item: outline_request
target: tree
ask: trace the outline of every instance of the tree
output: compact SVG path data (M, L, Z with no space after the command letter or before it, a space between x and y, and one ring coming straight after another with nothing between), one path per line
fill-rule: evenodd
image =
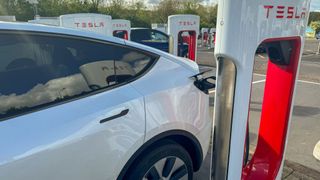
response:
M160 23L167 23L168 17L168 16L173 15L178 13L179 11L180 2L175 0L161 0L159 3L159 4L156 11L153 13L156 13L157 17L156 21L158 21Z
M124 18L130 20L132 24L133 27L150 27L151 22L152 20L150 10L147 10L146 6L143 0L139 0L130 4L130 5L127 11L128 13L125 14Z
M127 19L131 21L133 27L150 27L150 23L167 23L168 16L175 14L195 14L200 16L201 22L201 27L215 27L216 22L217 6L205 6L202 4L203 0L160 0L159 4L155 5L153 9L148 9L143 0L134 0L130 1L118 0L38 0L38 4L37 7L39 15L43 17L56 17L64 14L77 13L98 13L110 15L114 19ZM34 18L35 13L34 6L25 0L0 0L0 15L15 15L18 21L26 21ZM313 14L310 17L318 18L317 14Z
M216 27L217 19L217 17L218 5L216 5L208 7L208 19L209 27Z
M186 1L181 1L181 13L184 14L198 14L199 11L198 10L201 5L199 4L204 0L184 0Z
M98 12L98 9L101 4L103 1L104 0L85 0L84 2L89 5L89 12L96 13Z
M106 7L100 8L99 12L104 14L108 14L108 15L112 16L113 19L117 19L122 18L125 12L125 7L126 3L122 0L109 0Z
M314 30L315 30L316 33L320 32L320 21L314 21L310 23L310 27Z
M33 7L30 3L25 0L0 0L0 14L3 15L15 15L17 20L24 21L28 20L29 19L33 19L34 15L34 11Z
M308 25L309 23L309 26L311 22L316 21L320 21L320 12L310 12L309 17Z

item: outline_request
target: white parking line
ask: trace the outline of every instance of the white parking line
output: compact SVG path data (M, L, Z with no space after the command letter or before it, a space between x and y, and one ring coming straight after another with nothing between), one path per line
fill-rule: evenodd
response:
M252 82L252 84L256 84L261 83L267 81L265 79L261 80Z
M320 83L309 81L302 80L298 80L298 82L303 83L311 84L316 85L320 85ZM264 79L264 80L255 81L251 84L255 84L264 82L267 80ZM259 74L254 73L254 75L259 76L265 77L267 75Z
M209 90L209 94L214 93L215 93L215 90Z
M267 75L255 73L253 74L257 76L261 76L265 77Z
M320 85L320 83L308 81L302 80L298 80L298 82L306 83L309 84Z
M265 57L259 54L258 55L259 57L265 59Z
M298 82L305 83L309 84L320 85L320 83L308 81L302 80L298 80ZM260 80L252 82L252 84L256 84L265 82L267 80L265 79L261 80ZM265 77L266 75L254 73L254 75L259 76ZM215 90L211 90L211 91L208 92L210 93L215 93Z

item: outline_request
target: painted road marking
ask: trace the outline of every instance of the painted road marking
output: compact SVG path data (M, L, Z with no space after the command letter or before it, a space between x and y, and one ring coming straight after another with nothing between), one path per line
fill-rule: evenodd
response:
M320 83L308 81L300 80L298 80L298 82L303 83L311 84L316 85L320 85ZM261 83L266 81L266 79L261 80L252 82L252 84L256 84Z
M265 77L267 75L255 73L253 74L257 76L261 76Z
M263 56L259 54L258 55L259 57L265 59L265 56Z
M266 79L261 80L252 82L252 84L256 84L261 83L266 81Z
M320 85L320 83L308 81L302 80L298 80L298 82L306 83L309 84Z
M320 161L320 140L315 146L313 153L313 155L316 159Z
M302 80L298 80L298 82L310 84L316 85L320 85L320 83L310 81ZM253 73L255 74L253 75L264 77L266 77L266 75L262 74ZM266 80L261 80L261 82L259 81L253 82L253 84L264 82Z

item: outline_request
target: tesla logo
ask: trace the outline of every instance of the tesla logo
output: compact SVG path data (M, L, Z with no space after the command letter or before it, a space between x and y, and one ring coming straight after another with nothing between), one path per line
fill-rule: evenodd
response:
M127 27L127 24L113 24L113 28L114 27L122 28Z
M78 29L79 27L84 28L93 28L102 27L106 26L104 24L104 22L98 22L100 23L93 22L95 23L90 22L86 23L86 22L79 23L81 22L78 22L74 23Z
M304 8L299 9L298 7L288 6L281 6L265 5L264 8L266 11L266 18L269 18L270 16L270 14L274 14L275 12L275 18L280 19L302 19L306 18L306 12L307 10L308 9Z
M179 26L192 26L197 24L196 21L179 21L178 24L179 22Z

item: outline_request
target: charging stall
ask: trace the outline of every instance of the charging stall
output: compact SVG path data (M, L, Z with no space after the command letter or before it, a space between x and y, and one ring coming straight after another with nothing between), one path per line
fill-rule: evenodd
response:
M126 40L130 40L131 28L131 22L129 20L119 19L115 19L113 20L112 21L112 30L113 36L121 38Z
M187 52L187 57L191 60L196 61L197 55L197 38L199 34L200 22L200 17L195 15L173 15L168 17L168 34L172 37L171 48L171 53L177 56L182 54L184 54L180 52L187 48L188 54Z
M201 28L201 45L202 47L206 47L208 45L209 35L209 28Z
M249 179L281 179L284 157L291 117L297 77L304 43L304 35L307 25L310 4L310 0L280 0L276 1L264 0L244 0L240 1L228 0L219 0L217 24L217 43L215 49L215 56L218 63L216 96L215 101L215 118L216 130L213 169L214 167L214 179L226 179L230 180ZM249 107L253 74L255 51L261 42L265 43L269 58L267 66L266 79L262 107L257 147L249 162L245 162L244 158L248 119Z
M215 47L216 33L216 29L214 28L210 28L209 33L209 48L211 49Z
M59 18L60 22L60 26L70 28L94 32L100 34L108 36L112 36L112 20L111 16L107 15L100 14L86 13L81 13L77 14L73 14L61 15Z

